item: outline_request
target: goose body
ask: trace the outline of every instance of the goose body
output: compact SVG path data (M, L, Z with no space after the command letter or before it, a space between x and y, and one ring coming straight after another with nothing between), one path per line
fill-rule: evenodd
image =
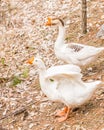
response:
M82 77L81 70L78 66L71 64L66 65L62 65L51 67L48 69L46 69L46 68L43 61L40 59L37 58L30 62L32 60L29 60L29 64L30 63L36 64L38 68L39 72L39 79L41 88L43 92L50 100L55 101L61 102L65 104L67 107L65 108L68 108L67 113L66 111L65 116L60 117L59 122L60 122L67 119L67 118L69 111L68 111L71 106L71 108L73 107L81 105L91 98L92 95L95 90L97 89L99 83L100 85L101 81L95 81L90 83L86 83L81 80Z
M80 66L85 65L92 61L94 58L95 60L96 55L100 53L100 52L104 50L104 47L98 47L98 48L96 47L85 45L77 43L72 43L66 44L64 40L65 35L65 31L64 22L60 19L54 19L48 18L48 22L45 24L48 26L54 25L58 25L59 27L59 33L56 41L54 46L54 50L57 58L62 60L67 63L70 63L75 64Z

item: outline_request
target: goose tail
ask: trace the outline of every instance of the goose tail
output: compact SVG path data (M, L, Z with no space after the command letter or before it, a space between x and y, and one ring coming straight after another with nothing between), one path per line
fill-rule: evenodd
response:
M96 81L95 81L87 83L88 89L89 92L92 93L98 88L102 86L103 85L104 87L104 82L103 82L100 80Z

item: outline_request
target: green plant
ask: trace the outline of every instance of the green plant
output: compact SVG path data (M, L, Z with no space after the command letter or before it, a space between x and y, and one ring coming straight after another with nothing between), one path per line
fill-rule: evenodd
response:
M29 74L29 69L27 68L25 68L22 74L23 79L24 78L27 78Z
M21 79L17 76L14 76L13 78L12 85L15 86L20 83L21 83Z
M1 58L1 61L2 65L5 65L5 58Z

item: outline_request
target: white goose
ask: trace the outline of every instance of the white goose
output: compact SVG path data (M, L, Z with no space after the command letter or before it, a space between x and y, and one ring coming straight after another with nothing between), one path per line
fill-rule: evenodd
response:
M67 63L70 63L75 64L81 66L86 64L90 62L94 59L95 59L96 55L102 51L104 50L104 47L101 47L97 48L92 46L84 45L77 43L73 43L65 44L64 38L65 36L65 31L64 22L60 19L57 18L55 19L48 18L48 20L46 24L46 26L57 25L59 26L59 33L56 41L55 44L54 48L55 54L57 57L58 58L62 60Z
M96 81L88 83L83 82L81 79L82 75L81 73L81 69L77 66L72 64L64 65L55 66L48 69L46 69L46 68L43 61L41 59L32 57L28 61L29 64L33 64L37 65L37 66L39 70L39 79L41 88L44 93L50 100L54 101L58 101L63 103L67 106L65 108L60 111L58 111L56 115L59 116L58 121L59 122L61 122L67 119L69 113L71 109L72 108L81 105L91 98L91 97L93 93L97 88L101 82L102 81Z

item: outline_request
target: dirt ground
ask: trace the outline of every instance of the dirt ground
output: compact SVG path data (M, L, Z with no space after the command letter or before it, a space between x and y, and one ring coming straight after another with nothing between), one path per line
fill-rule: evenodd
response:
M40 54L44 60L47 67L58 64L64 64L60 61L54 56L53 46L58 32L57 27L48 28L44 27L45 20L48 16L61 17L65 17L65 22L69 22L66 27L66 42L76 42L80 43L94 46L98 47L100 46L104 46L104 39L96 39L96 34L101 26L104 22L104 0L92 0L87 2L88 8L88 33L84 35L81 34L81 1L72 0L69 2L65 0L55 0L51 1L47 0L45 1L37 0L37 2L32 0L17 0L14 2L9 0L5 1L0 1L1 6L0 21L0 42L1 46L0 53L0 97L1 95L0 104L0 130L104 130L104 86L99 87L94 94L90 100L83 105L78 108L73 109L69 116L67 120L59 124L55 115L56 110L63 108L65 104L49 101L48 99L42 92L39 85L37 72L34 66L26 66L25 61L30 57L36 54ZM81 67L84 81L90 80L100 80L102 75L104 75L104 52L103 52L97 56L96 59L89 64L83 67Z

